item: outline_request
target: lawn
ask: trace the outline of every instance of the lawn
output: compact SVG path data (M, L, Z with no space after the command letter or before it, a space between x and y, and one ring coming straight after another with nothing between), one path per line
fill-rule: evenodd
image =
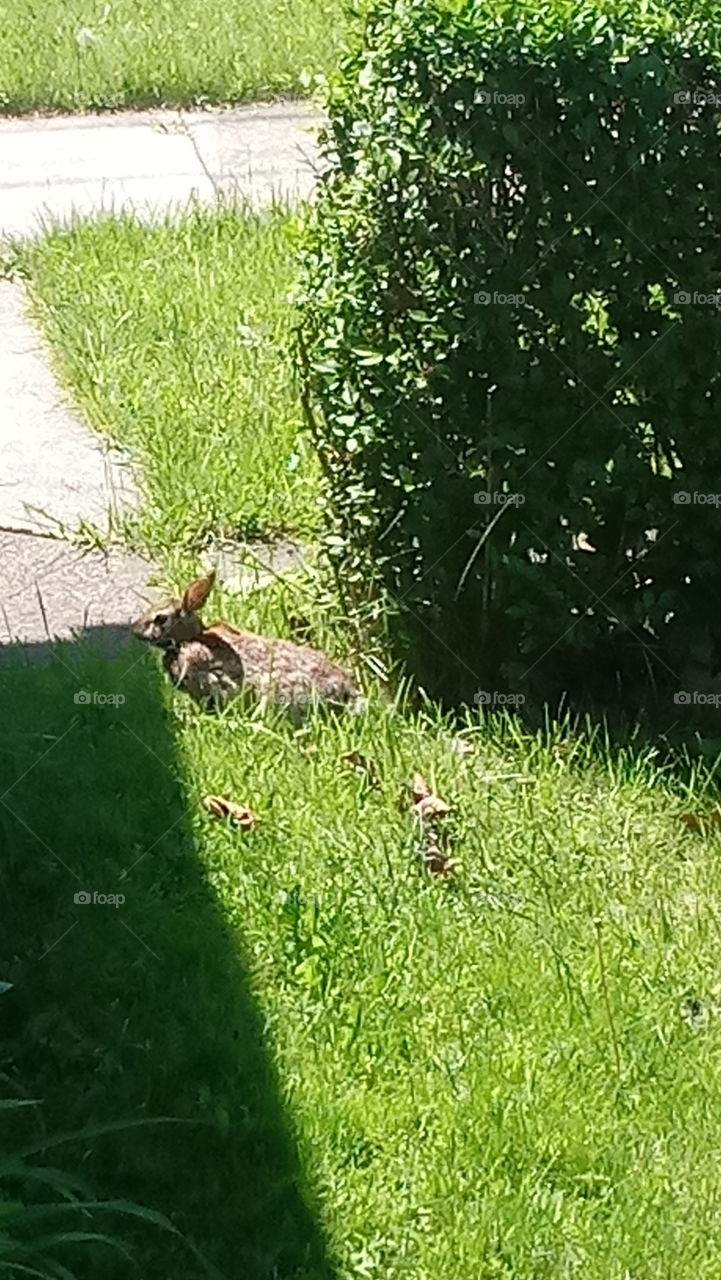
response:
M142 464L145 503L133 539L152 552L200 548L215 540L290 532L308 536L319 523L317 463L301 431L301 413L287 356L291 321L288 294L293 282L293 221L283 210L239 216L230 209L216 213L198 208L178 226L171 220L148 230L130 218L106 218L55 231L23 252L31 271L34 306L57 353L60 373L107 442L129 448Z
M97 0L46 0L31 7L19 0L4 0L0 5L0 110L17 113L36 109L75 110L156 104L211 103L247 100L303 91L305 74L329 69L335 63L348 23L342 0L226 0L186 0L181 10L169 0L118 0L103 5Z
M2 977L17 984L6 1000L4 1090L40 1099L31 1123L53 1130L164 1114L192 1122L184 1129L149 1129L69 1146L69 1158L107 1194L128 1195L169 1215L226 1277L507 1277L717 1277L719 1246L716 1159L719 1106L718 953L719 840L681 834L669 785L650 760L477 722L464 733L474 754L456 755L453 730L437 717L377 706L364 721L314 725L306 735L231 711L219 719L203 717L159 681L151 660L130 651L110 666L67 647L53 668L0 674L6 728L0 750L0 819L8 908L2 952ZM397 804L401 783L418 768L452 806L458 886L425 882L419 873L414 819ZM179 1242L131 1230L144 1279L202 1275ZM198 800L206 791L231 796L255 810L257 830L242 835L205 815ZM373 788L340 758L352 749L373 760L382 788ZM74 704L78 687L125 694L120 707ZM121 907L75 904L80 890L125 894ZM134 1273L109 1258L103 1275Z
M152 654L130 649L110 664L69 645L50 669L0 670L0 828L10 909L0 975L13 983L6 1090L43 1100L32 1121L54 1127L167 1114L193 1123L89 1141L75 1151L104 1194L126 1194L171 1216L228 1280L522 1280L717 1280L720 1243L716 1158L721 1100L721 986L718 979L721 837L687 832L677 814L712 803L702 776L661 767L653 752L559 729L531 734L509 719L472 713L461 724L375 693L367 716L312 722L305 732L236 709L206 717L160 680ZM177 583L194 567L197 547L229 531L281 527L268 496L283 478L300 497L282 527L312 534L318 473L302 443L286 348L294 229L276 213L262 219L207 212L178 226L142 231L121 220L54 234L21 256L35 307L69 385L97 428L132 451L145 468L143 519L126 533L156 552L162 574ZM290 611L302 610L314 638L337 654L350 643L314 573L244 596L220 595L218 611L256 628L288 634ZM418 770L452 807L446 822L457 869L452 882L424 878L418 856L419 832L402 784ZM184 1245L129 1228L143 1280L202 1275ZM250 805L256 829L240 833L205 814L199 800L210 791ZM75 891L118 891L127 899L119 908L74 904ZM76 705L77 688L123 693L122 706ZM350 752L370 760L379 785L343 758ZM231 468L201 442L214 429ZM262 346L246 343L241 326L262 327ZM96 1259L77 1275L100 1275Z

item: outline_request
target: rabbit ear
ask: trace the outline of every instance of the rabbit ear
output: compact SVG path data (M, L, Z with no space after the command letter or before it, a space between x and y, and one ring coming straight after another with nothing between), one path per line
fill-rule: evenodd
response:
M214 585L216 576L215 571L211 571L207 576L197 579L187 587L182 598L182 608L185 613L195 612L205 603Z

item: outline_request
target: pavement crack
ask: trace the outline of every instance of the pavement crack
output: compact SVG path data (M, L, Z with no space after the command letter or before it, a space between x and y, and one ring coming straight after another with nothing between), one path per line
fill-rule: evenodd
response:
M21 536L37 538L43 538L47 540L56 541L65 544L71 543L73 541L70 536L59 533L45 531L37 529L11 526L12 525L0 525L0 534L6 534L14 536Z
M192 131L183 120L183 125L185 136L189 139L195 155L204 173L212 187L216 197L222 195L222 188L218 183L214 175L208 167L195 138Z

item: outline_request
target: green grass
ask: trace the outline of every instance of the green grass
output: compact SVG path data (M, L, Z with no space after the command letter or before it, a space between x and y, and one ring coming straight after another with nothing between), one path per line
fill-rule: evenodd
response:
M103 220L53 232L26 251L35 309L58 355L59 370L96 427L110 443L129 448L142 465L145 503L135 540L152 551L200 547L212 540L284 532L308 536L318 524L317 463L300 431L301 414L287 357L292 314L286 298L293 281L293 222L284 211L239 215L228 209L218 214L198 209L177 226L170 221L149 230L129 218Z
M66 647L53 669L3 672L0 687L6 726L0 748L1 822L8 914L1 957L14 1013L4 1039L10 1079L41 1100L43 1121L67 1126L169 1114L192 1122L188 1131L160 1130L85 1142L77 1155L104 1195L127 1195L164 1213L229 1277L310 1276L448 1278L546 1277L715 1279L718 1273L719 1012L718 906L721 901L721 841L680 834L672 788L649 760L527 735L502 724L469 727L476 754L461 761L451 748L452 732L435 714L413 715L380 704L363 720L314 724L306 735L234 712L208 719L159 682L151 658L130 653L109 666ZM425 884L418 871L413 820L396 804L401 783L419 768L452 804L459 887ZM205 792L228 794L257 812L257 831L243 836L203 815L198 798ZM166 1277L176 1254L149 1234L133 1239L144 1280ZM373 758L384 788L373 791L338 758L352 748ZM77 687L125 693L122 707L76 706ZM122 907L75 905L78 889L125 893Z
M14 731L0 749L0 843L4 851L4 887L14 919L2 945L2 978L15 984L4 998L4 1092L38 1099L33 1136L113 1122L176 1116L184 1124L154 1126L69 1144L69 1166L116 1198L136 1189L136 1201L166 1213L226 1275L271 1276L274 1264L294 1271L314 1256L313 1276L323 1274L318 1245L251 986L242 938L227 926L196 852L196 833L202 829L196 785L188 779L170 710L153 665L138 661L134 648L110 664L67 645L48 669L2 671L2 704L14 718ZM203 1276L184 1244L126 1222L124 1236L142 1263L137 1270L104 1255L102 1268L91 1249L79 1276ZM76 704L75 693L82 688L125 696L123 707ZM75 893L123 894L120 906L75 903ZM17 1146L17 1130L1 1146Z
M35 1143L0 1154L0 1195L3 1201L0 1243L0 1267L5 1274L31 1274L45 1280L72 1275L63 1266L61 1254L78 1246L92 1246L95 1252L112 1249L129 1257L116 1223L130 1217L178 1235L170 1223L157 1213L124 1200L103 1201L79 1178L58 1165L38 1164L39 1152L55 1154L72 1144L81 1145L110 1131L127 1130L133 1125L118 1126L112 1125L41 1137ZM7 1113L37 1104L27 1098L1 1098L0 1111ZM5 982L4 993L13 987ZM106 1228L112 1223L112 1233Z
M0 977L13 982L6 1089L42 1099L42 1123L84 1124L166 1114L192 1122L186 1134L171 1128L90 1142L77 1155L103 1195L125 1195L166 1215L229 1280L566 1280L717 1280L720 1238L716 1155L721 1137L720 834L692 835L678 821L678 810L711 804L700 773L685 780L647 753L553 730L534 735L503 719L471 715L463 729L475 752L462 758L452 748L458 729L432 709L414 711L376 697L367 716L313 721L305 733L232 707L220 717L205 716L161 681L152 653L130 651L109 665L69 645L49 669L0 670L0 836L9 909L0 958ZM277 215L262 221L194 214L184 226L143 232L119 222L54 234L23 260L37 309L70 384L101 430L134 450L147 469L143 542L158 549L161 572L178 583L197 563L193 547L213 532L262 519L253 489L276 485L299 424L286 357L286 310L274 282L291 278L291 231ZM291 611L307 614L315 641L338 653L348 641L311 574L242 599L222 594L213 610L260 630L287 634ZM414 820L398 792L416 769L453 805L449 823L459 868L453 887L422 878ZM133 1241L143 1280L196 1279L191 1265L138 1227ZM210 791L248 804L259 818L255 831L241 835L205 815L199 799ZM206 466L192 479L213 422L237 461L229 473L207 450ZM75 906L73 892L123 888L122 907ZM374 790L341 760L351 750L370 757L383 785ZM252 353L237 335L237 318L252 326L262 317L268 348ZM125 694L121 707L74 704L78 687ZM295 442L302 459L290 482L314 494L314 465ZM238 463L255 448L265 460L255 469Z
M348 24L342 0L222 0L187 0L181 7L169 0L114 0L106 5L97 0L45 0L31 7L19 0L4 0L0 7L0 110L17 113L35 109L72 110L137 105L224 102L266 97L303 90L304 75L333 67Z

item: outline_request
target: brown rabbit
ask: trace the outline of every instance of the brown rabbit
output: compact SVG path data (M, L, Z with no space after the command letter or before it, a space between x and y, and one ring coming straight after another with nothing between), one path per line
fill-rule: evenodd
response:
M163 667L177 687L205 706L222 706L240 693L249 693L264 704L270 702L299 714L313 702L360 711L364 703L350 676L318 651L283 640L265 637L221 623L205 627L197 611L205 604L215 581L215 572L188 585L182 597L150 611L133 625L133 633L140 639L163 650Z

